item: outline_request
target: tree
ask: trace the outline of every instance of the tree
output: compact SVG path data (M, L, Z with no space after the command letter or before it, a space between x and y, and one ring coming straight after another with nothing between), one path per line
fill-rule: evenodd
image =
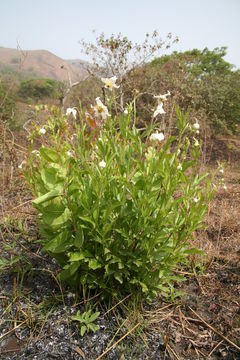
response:
M82 47L82 52L86 54L90 59L91 65L86 68L90 74L97 77L101 76L108 77L116 76L118 79L118 84L120 85L119 98L120 108L123 109L125 101L124 100L124 93L122 87L123 82L126 83L129 73L142 66L160 53L163 49L167 49L179 40L176 36L174 39L171 33L167 35L166 40L163 41L156 30L150 35L148 32L143 43L134 43L120 33L117 35L112 35L108 38L103 33L96 37L96 41L87 43L82 39L80 43Z
M220 48L216 48L212 51L207 48L202 50L195 49L184 52L175 52L171 55L167 55L153 60L151 64L161 78L165 78L165 80L175 87L175 94L178 90L179 94L178 102L185 110L188 108L205 115L208 124L216 131L234 133L240 121L240 76L239 70L234 71L232 65L223 59L226 54L226 47Z

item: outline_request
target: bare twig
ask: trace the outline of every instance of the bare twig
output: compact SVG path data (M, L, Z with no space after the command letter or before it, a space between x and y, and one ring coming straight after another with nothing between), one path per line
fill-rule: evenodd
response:
M234 347L239 351L240 351L240 347L238 346L229 339L222 334L217 330L209 324L199 315L190 307L189 308L196 317L202 321L202 323L203 323L216 334L222 338L224 340Z
M128 295L123 299L121 300L120 301L108 310L107 310L103 316L104 316L110 312L123 302L133 294L130 294Z
M114 348L124 339L136 329L140 324L141 323L138 323L123 336L117 341L109 348L107 348L99 357L98 356L96 360L100 360L102 358L110 351Z
M167 343L166 348L168 351L169 352L171 352L177 360L181 360L175 351L171 348L169 344L168 345Z
M208 356L209 360L211 356L218 347L222 344L224 340L221 340L221 341L216 344L216 345L211 351Z
M1 339L13 332L18 328L20 327L27 322L27 319L25 320L19 324L15 326L13 327L15 328L13 328L7 332L3 334L0 336L0 340L3 340Z

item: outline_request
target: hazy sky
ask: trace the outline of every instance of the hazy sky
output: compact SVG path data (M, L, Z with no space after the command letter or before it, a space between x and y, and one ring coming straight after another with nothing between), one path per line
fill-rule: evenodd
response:
M240 68L240 0L117 0L0 0L0 46L16 48L18 42L23 50L46 49L65 59L83 58L78 41L83 38L87 40L94 40L92 30L96 29L97 33L103 32L107 35L121 33L134 41L143 42L145 33L157 29L163 38L170 32L179 37L179 43L171 48L171 50L186 50L194 48L202 49L207 46L211 50L216 47L228 46L228 53L226 60Z

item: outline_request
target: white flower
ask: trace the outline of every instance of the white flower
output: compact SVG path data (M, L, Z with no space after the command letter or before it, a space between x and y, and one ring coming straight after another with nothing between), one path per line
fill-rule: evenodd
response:
M104 83L104 87L109 89L111 92L113 89L114 88L118 88L120 87L116 85L116 82L117 78L118 77L114 76L110 78L101 78L102 82Z
M177 167L178 170L182 170L182 165L179 163Z
M72 114L75 120L77 117L77 110L74 108L67 108L66 113L67 116L70 116Z
M106 163L103 159L99 164L100 169L101 168L105 168L106 167Z
M219 171L219 172L223 174L224 173L224 169L220 168Z
M170 91L169 90L166 94L160 95L162 94L158 95L155 95L154 98L156 98L159 104L163 102L167 101L167 97L171 95Z
M24 168L23 167L23 165L25 165L27 163L24 159L22 162L18 167L20 169Z
M40 156L40 152L38 150L34 150L31 152L34 156L35 154L38 158Z
M161 133L154 133L150 136L150 140L153 141L158 141L160 142L164 140L164 135L161 131Z
M67 295L67 297L68 299L75 298L76 295L73 293L69 292Z
M198 131L200 129L200 126L197 119L196 120L196 121L193 125L194 130ZM198 133L199 133L200 132L198 132Z
M110 116L110 115L107 108L101 101L99 97L95 99L97 100L96 101L97 105L93 107L95 114L96 117L101 117L103 121L104 120L109 116Z
M224 183L223 188L225 190L227 190L227 187Z
M73 157L73 154L69 149L66 153L69 157Z
M124 114L127 115L128 114L128 110L127 107L124 111Z
M46 129L45 128L41 128L39 131L40 134L44 135L46 133Z
M200 197L194 197L193 200L194 203L198 203L200 199L198 198Z
M195 140L194 145L196 147L200 146L199 141L198 140L194 138L194 142Z
M164 103L160 102L157 107L157 108L154 113L153 117L155 118L158 114L165 114L165 112L163 108L163 104Z

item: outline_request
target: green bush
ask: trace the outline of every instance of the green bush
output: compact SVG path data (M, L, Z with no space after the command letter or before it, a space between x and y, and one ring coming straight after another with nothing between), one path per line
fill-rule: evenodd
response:
M17 64L17 65L21 63L21 59L17 57L15 57L11 59L11 64Z
M40 100L48 98L54 99L58 99L61 97L62 93L62 84L59 82L54 80L48 79L33 79L29 80L26 80L21 82L19 91L18 92L19 97L20 97L26 100L28 98L36 100Z
M6 123L12 128L17 125L16 124L17 109L16 106L16 97L15 93L12 89L11 84L8 84L0 80L0 120Z
M154 87L166 88L173 91L176 101L184 109L190 109L198 116L203 117L202 123L206 123L213 133L221 132L226 133L235 133L240 122L240 70L234 71L232 65L223 59L226 54L226 47L217 48L212 51L206 48L202 50L195 49L181 53L175 52L171 55L168 55L157 58L148 65L148 78L155 78Z
M180 279L173 273L177 266L186 262L189 255L198 251L190 248L194 231L201 226L207 207L208 188L205 179L207 175L198 175L198 158L200 154L200 143L194 136L185 116L177 108L176 136L164 139L163 133L156 133L155 126L149 126L143 133L135 128L135 113L129 105L127 114L120 114L116 117L108 116L106 107L99 104L93 108L95 119L94 130L90 133L80 113L81 127L71 121L56 108L50 115L48 123L41 129L36 128L31 139L33 144L34 136L41 136L43 143L39 151L30 149L25 173L36 197L33 203L38 211L43 242L43 249L56 258L62 268L59 278L73 285L84 285L105 290L107 294L137 292L150 299L159 292L167 296L174 281Z

